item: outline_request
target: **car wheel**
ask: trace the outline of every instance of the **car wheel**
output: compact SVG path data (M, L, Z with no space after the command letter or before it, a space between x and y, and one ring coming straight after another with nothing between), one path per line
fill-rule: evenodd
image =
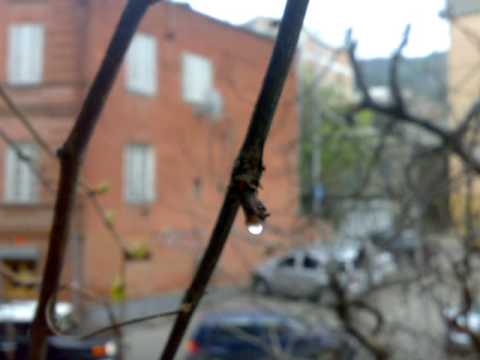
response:
M330 301L331 297L331 289L328 287L324 286L320 286L309 296L309 300L313 302L322 303L322 305L326 301Z
M271 294L271 290L269 285L266 280L263 279L259 277L254 277L252 283L252 289L254 293L261 295L267 295Z
M316 290L307 298L312 302L316 302L314 303L320 302L323 296L324 289L322 288L320 288Z

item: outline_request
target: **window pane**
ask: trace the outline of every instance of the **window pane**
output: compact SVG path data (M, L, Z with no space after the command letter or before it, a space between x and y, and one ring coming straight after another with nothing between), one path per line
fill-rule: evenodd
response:
M155 198L155 153L152 146L143 144L132 144L127 145L125 157L126 164L124 165L125 171L125 196L127 201L135 203L152 202Z
M156 194L155 193L155 155L154 151L152 147L148 147L146 150L145 165L145 181L144 194L146 199L150 200L154 200Z
M210 60L202 56L190 53L184 53L182 60L182 87L184 100L191 103L202 103L206 101L208 94L208 92L213 90L213 66Z
M44 32L44 26L39 24L18 24L10 26L9 33L9 47L8 80L10 84L36 84L42 82L43 72Z
M288 256L279 262L279 266L282 267L293 267L295 264L295 258L292 256Z
M34 166L37 161L37 152L34 144L18 143L15 149L11 147L7 149L5 163L5 198L7 202L28 203L35 202L38 197L38 183L35 175L30 165L19 157L16 150L17 149L25 156L30 159L31 164Z
M157 46L156 39L150 35L139 33L134 36L130 45L127 55L126 84L128 90L147 95L154 95L157 91L157 79L158 75L157 70Z
M304 259L303 264L304 268L311 269L315 269L317 268L319 264L317 260L307 255L306 255Z

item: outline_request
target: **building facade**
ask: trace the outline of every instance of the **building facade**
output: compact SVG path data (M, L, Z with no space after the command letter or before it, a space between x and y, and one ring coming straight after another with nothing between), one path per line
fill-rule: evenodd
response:
M480 76L476 70L478 62L480 61L480 52L478 49L480 34L480 5L477 1L471 0L450 0L445 14L452 23L451 30L451 49L449 55L449 97L453 112L453 119L459 119L468 110L472 103L480 94L479 86L480 82Z
M185 287L189 282L204 248L227 186L231 167L244 135L273 47L272 39L232 26L196 12L185 5L163 2L151 7L132 42L102 115L86 156L82 177L91 187L98 190L97 198L105 212L107 223L112 223L128 247L149 252L147 260L123 262L119 246L87 197L80 188L71 234L69 256L64 275L65 281L74 281L91 290L107 294L125 273L128 296L137 297ZM95 75L126 1L122 0L58 0L40 1L0 0L0 81L51 148L56 149L65 141L85 95ZM0 103L0 129L14 141L16 146L0 143L0 188L2 192L0 210L0 260L16 272L31 276L40 274L46 253L55 193L42 186L29 165L19 157L19 148L54 186L58 177L58 163L43 151L5 104ZM245 231L244 221L239 215L216 276L219 281L242 281L267 248L285 241L298 219L297 148L299 128L297 110L297 80L291 71L266 149L266 169L261 194L272 215L263 237L253 238ZM35 290L23 289L4 281L3 297L35 296Z
M478 65L480 61L480 5L478 1L472 0L449 0L443 15L451 22L451 48L449 54L449 100L452 112L450 119L451 127L456 126L467 113L473 104L480 97L480 75L478 71ZM454 220L461 228L464 224L464 212L468 186L458 186L452 189L451 200L451 209ZM462 164L455 158L450 159L450 172L454 174L462 171ZM473 202L476 212L479 208L479 202ZM478 194L478 185L474 185L474 191ZM469 150L476 154L478 150L474 148ZM462 185L467 185L465 180Z
M350 99L353 95L354 87L354 82L353 73L350 66L347 49L342 47L340 48L333 47L323 42L314 34L307 29L303 29L299 38L297 70L299 74L299 78L310 90L321 87L333 88L340 94L345 96ZM271 37L275 37L279 28L280 21L274 18L258 17L246 23L244 27L263 35Z

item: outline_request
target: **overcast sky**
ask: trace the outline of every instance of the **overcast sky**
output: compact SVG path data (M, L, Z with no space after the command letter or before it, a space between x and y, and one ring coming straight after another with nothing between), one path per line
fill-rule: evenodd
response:
M351 26L355 38L359 40L358 55L365 57L388 56L397 45L406 24L410 23L412 27L409 45L404 54L408 56L423 56L435 51L443 51L448 49L450 42L448 24L437 15L445 6L445 0L311 0L306 20L306 26L316 32L322 40L335 46L342 42L346 30ZM178 0L178 2L186 2L190 4L197 10L235 24L241 24L257 16L281 17L286 0Z

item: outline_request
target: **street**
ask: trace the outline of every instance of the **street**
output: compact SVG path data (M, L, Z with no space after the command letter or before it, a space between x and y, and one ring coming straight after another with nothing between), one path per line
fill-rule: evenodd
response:
M393 346L393 359L416 359L420 360L429 359L445 359L443 351L444 328L438 310L418 293L418 289L395 286L390 289L376 292L368 297L367 301L382 310L385 320L385 326L379 340ZM339 323L333 311L327 306L307 302L282 299L274 297L262 297L254 295L246 291L229 289L228 291L222 290L212 291L206 296L197 312L189 331L193 329L204 311L226 308L264 307L294 316L303 320L314 328L319 325L337 329ZM174 317L158 319L131 326L125 327L125 358L129 360L149 360L158 358L168 336ZM372 318L358 312L355 317L355 323L367 334L373 326ZM177 359L183 359L185 355L185 344L180 349ZM364 351L360 351L360 359L369 359L368 354ZM175 302L170 299L169 304ZM185 341L190 337L186 336Z

